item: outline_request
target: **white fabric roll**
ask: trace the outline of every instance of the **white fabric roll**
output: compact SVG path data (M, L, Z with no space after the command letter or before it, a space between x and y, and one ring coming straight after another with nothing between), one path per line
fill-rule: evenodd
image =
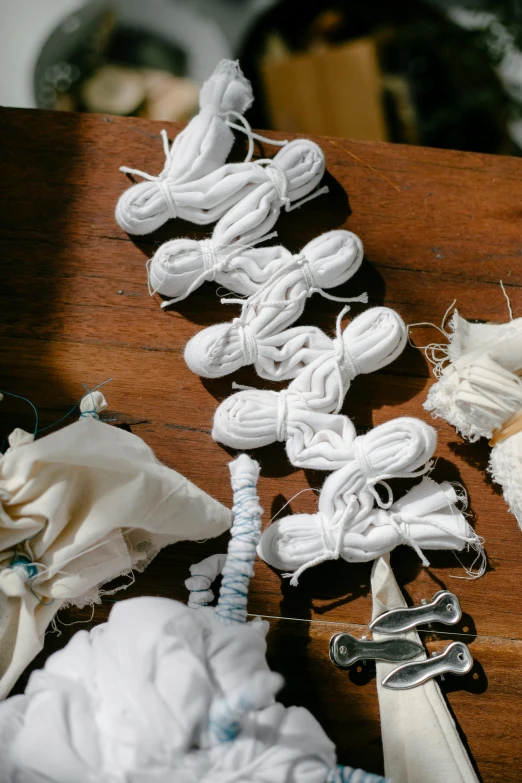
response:
M99 586L134 569L143 570L163 546L182 540L200 540L218 536L231 526L231 512L176 472L159 463L151 450L139 437L88 417L31 443L19 438L11 439L11 450L0 459L0 698L4 698L24 669L42 648L46 628L64 603L82 605L100 600Z
M148 265L149 288L152 295L157 292L172 299L172 303L185 299L205 281L216 281L232 291L245 296L250 296L283 265L292 259L292 253L280 245L259 248L238 243L234 243L229 246L218 244L212 236L204 240L194 240L186 238L173 239L162 244L151 259ZM259 238L259 243L272 236Z
M227 245L233 242L249 242L264 235L272 229L283 207L289 210L291 202L302 200L311 193L321 180L325 170L324 152L313 142L305 139L297 139L284 146L273 159L250 162L226 164L200 178L180 183L168 176L135 185L122 194L116 208L116 220L126 232L137 235L147 234L163 225L168 219L178 217L199 225L220 221L213 231L218 245Z
M258 550L261 557L274 566L284 570L292 567L295 556L301 561L294 565L297 569L320 556L327 540L339 540L346 530L359 533L358 520L363 519L361 532L366 532L368 515L376 500L380 505L391 506L391 497L386 505L375 491L375 484L384 482L389 478L414 476L427 470L429 461L436 448L436 434L434 429L420 420L410 417L401 417L385 423L354 439L349 447L346 466L330 474L321 488L317 514L291 515L280 519L265 530ZM331 551L336 546L328 546ZM324 537L323 545L319 544Z
M129 782L230 783L245 779L252 783L286 783L290 778L297 783L324 783L336 768L336 748L307 709L279 705L273 696L281 685L281 677L269 671L266 661L266 621L230 626L223 624L211 608L195 611L171 599L142 597L120 602L113 607L108 622L90 631L78 631L68 645L48 659L43 670L32 673L25 694L0 704L1 783L47 783L124 783ZM239 704L237 736L226 741L213 740L213 725L225 708L231 714Z
M371 509L373 497L364 487L364 476L348 467L328 477L322 490L317 513L293 515L277 520L264 531L258 550L259 556L275 568L290 572L284 575L292 576L291 584L296 585L302 571L328 560L342 558L349 562L365 562L391 551L400 544L409 544L421 557L424 565L430 565L422 553L423 549L442 549L461 550L466 546L479 550L480 542L457 506L457 496L452 486L446 483L439 484L426 477L389 509Z
M259 376L271 380L291 380L306 366L332 347L331 340L317 328L305 326L287 329L303 313L307 297L317 291L326 294L323 289L337 285L349 279L359 268L363 255L362 245L356 236L345 231L331 231L307 244L301 253L283 266L254 294L243 303L241 316L226 324L216 324L196 334L185 346L185 360L192 371L204 377L220 377L233 372L242 366L253 363ZM367 294L355 299L367 302Z
M345 462L344 453L353 438L353 427L343 416L326 416L339 408L353 378L359 373L370 373L387 365L401 353L406 341L406 327L398 314L387 308L372 308L357 316L331 344L332 348L326 351L309 365L281 392L249 390L237 392L224 400L216 410L212 434L214 439L232 448L248 450L265 446L278 440L286 443L289 460L296 466L323 469L332 469Z
M244 76L238 63L228 60L222 60L213 73L201 88L199 97L200 111L176 137L170 148L166 147L166 159L164 167L159 176L150 178L161 182L167 179L180 184L199 179L220 167L225 163L234 143L234 135L230 127L229 116L243 115L253 103L253 95L250 83ZM116 210L117 221L120 214L125 222L124 216L130 204L139 199L139 194L148 189L147 183L139 183L130 189L133 194L132 198L123 194ZM121 171L137 174L149 180L149 174L122 166ZM130 214L126 219L131 220Z
M278 299L288 291L292 299L313 293L314 282L320 288L327 288L339 285L351 277L359 268L363 255L362 243L356 235L344 230L334 230L323 234L306 245L299 254L294 256L282 246L260 248L248 247L237 243L229 246L219 245L213 236L206 240L175 239L162 244L151 259L149 267L149 289L172 298L173 303L187 297L206 280L214 280L238 294L249 296L255 294L274 277L274 293Z

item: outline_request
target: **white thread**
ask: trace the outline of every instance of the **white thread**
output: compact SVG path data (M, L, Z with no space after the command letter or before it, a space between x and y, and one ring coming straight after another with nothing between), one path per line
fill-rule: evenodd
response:
M277 413L276 436L276 440L279 442L286 442L288 435L287 429L288 417L288 390L281 390L277 395Z
M510 319L510 321L514 321L513 313L510 300L505 289L504 285L502 280L500 280L500 286L506 300Z
M279 203L288 209L290 202L288 195L289 184L286 172L272 159L258 159L254 163L263 168L267 177L272 183L276 192Z
M333 342L334 344L335 369L338 383L338 401L333 413L339 413L342 407L344 399L344 383L343 374L347 374L350 382L359 374L357 363L345 343L343 338L341 325L343 316L350 310L350 306L345 306L338 315L336 321L336 337Z
M285 146L290 142L286 139L281 141L272 139L253 132L249 122L243 115L238 112L233 110L229 110L222 115L230 128L245 133L248 141L248 149L244 162L250 162L252 158L254 150L254 139L275 146ZM236 117L242 125L238 125L230 121L229 117Z

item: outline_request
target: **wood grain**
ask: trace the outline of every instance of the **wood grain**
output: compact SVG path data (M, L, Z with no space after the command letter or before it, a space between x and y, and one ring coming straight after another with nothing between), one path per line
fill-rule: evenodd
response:
M37 405L43 425L58 420L83 393L82 382L92 387L108 378L113 378L106 390L111 417L145 439L161 459L225 502L230 502L227 462L230 454L210 439L212 416L218 401L230 393L231 378L203 382L188 371L181 355L186 341L202 327L236 314L232 307L225 309L208 283L175 309L161 311L156 297L149 297L144 263L162 240L181 235L199 238L208 233L181 221L171 222L153 235L132 240L114 223L114 203L129 181L117 171L122 163L155 173L162 168L161 125L137 119L0 109L0 157L3 175L0 193L0 389L23 395ZM365 261L359 273L336 293L355 294L368 289L371 302L394 306L408 323L428 321L438 324L454 298L463 317L507 321L506 303L497 281L504 280L515 315L522 315L522 160L347 140L317 139L326 154L330 194L283 216L277 226L281 241L295 251L323 230L343 227L360 234L365 246ZM443 586L458 592L465 615L455 633L440 632L428 638L428 647L444 645L451 638L467 639L477 663L471 677L446 682L447 697L484 783L518 783L522 764L522 535L485 470L489 452L485 443L465 444L443 421L434 421L439 435L437 479L459 480L468 488L475 530L486 539L490 570L478 581L453 580L462 570L452 554L431 556L432 568L423 569L411 549L400 547L391 558L407 597L416 604ZM328 641L342 627L360 636L370 619L369 565L327 564L303 575L299 588L293 589L261 561L251 587L250 612L274 618L268 638L272 667L284 672L286 701L307 705L337 743L341 760L376 772L383 771L375 684L370 672L339 672L328 660ZM375 375L357 378L343 407L361 431L397 415L428 416L421 407L433 378L421 351L410 346L396 363ZM191 563L215 551L223 551L227 537L202 544L175 545L159 555L135 584L116 598L141 594L165 595L185 601L184 581ZM287 462L280 443L261 450L260 495L267 520L305 486L320 487L324 474L294 470ZM33 413L27 404L7 398L0 404L0 439L16 426L34 427ZM338 305L315 297L307 306L304 319L332 332ZM62 626L62 637L49 636L37 666L78 629L103 620L112 606L109 601L95 608L92 621L83 626ZM290 504L292 512L315 510L315 492L304 492ZM441 337L434 329L418 329L411 334L417 346ZM62 612L62 622L90 621L91 612ZM261 385L250 369L234 376L234 381ZM169 136L182 126L169 124Z

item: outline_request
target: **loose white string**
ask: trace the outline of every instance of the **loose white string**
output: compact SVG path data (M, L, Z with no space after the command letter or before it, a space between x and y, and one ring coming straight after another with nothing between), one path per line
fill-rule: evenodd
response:
M254 150L254 139L275 146L284 146L288 144L289 140L275 140L261 135L252 131L250 124L242 114L234 110L230 110L221 115L229 127L235 130L245 133L248 140L248 150L244 162L251 162ZM230 120L229 117L235 117L242 125L237 125Z

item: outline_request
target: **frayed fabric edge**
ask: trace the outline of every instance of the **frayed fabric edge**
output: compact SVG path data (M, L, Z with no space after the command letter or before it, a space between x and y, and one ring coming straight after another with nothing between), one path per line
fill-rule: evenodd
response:
M494 481L502 487L504 499L508 506L509 510L516 518L519 526L522 530L522 474L517 467L520 463L513 449L513 438L510 438L498 444L492 450L488 470Z

